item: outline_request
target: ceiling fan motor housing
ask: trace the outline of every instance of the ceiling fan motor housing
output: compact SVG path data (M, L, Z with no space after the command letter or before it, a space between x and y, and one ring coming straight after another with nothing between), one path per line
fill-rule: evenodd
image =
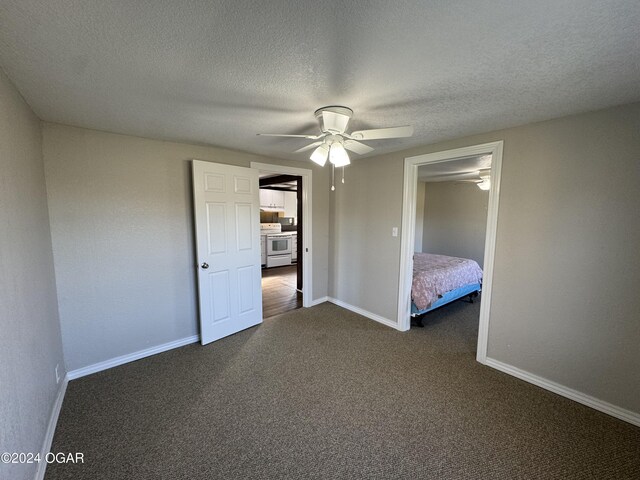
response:
M353 114L353 112L350 108L342 106L326 106L328 107L323 107L315 111L315 115L319 123L322 132L337 133L344 133Z

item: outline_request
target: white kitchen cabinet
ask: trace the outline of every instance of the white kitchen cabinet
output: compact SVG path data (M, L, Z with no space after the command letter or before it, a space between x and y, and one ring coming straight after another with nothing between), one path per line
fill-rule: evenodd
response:
M261 235L261 265L266 265L267 261L266 248L266 235Z
M260 189L259 192L260 207L262 208L264 207L268 207L271 200L270 190L266 190Z
M284 209L284 193L286 192L281 191L277 191L273 190L272 193L272 200L274 207L280 209Z
M284 193L284 217L297 217L297 192L281 192Z
M285 192L281 191L266 189L259 189L260 203L260 207L268 209L284 211L285 200L284 195Z

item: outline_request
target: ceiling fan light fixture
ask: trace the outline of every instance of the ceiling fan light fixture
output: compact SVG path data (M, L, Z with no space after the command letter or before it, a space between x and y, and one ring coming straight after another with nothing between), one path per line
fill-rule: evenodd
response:
M331 145L329 155L329 161L336 167L342 167L350 164L350 159L347 152L342 144L343 143L336 142Z
M325 143L316 148L311 155L310 159L317 164L322 167L326 164L327 159L329 155L329 148Z

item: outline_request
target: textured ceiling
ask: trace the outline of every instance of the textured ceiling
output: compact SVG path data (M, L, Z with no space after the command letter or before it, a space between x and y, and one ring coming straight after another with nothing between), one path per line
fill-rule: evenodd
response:
M347 1L260 1L230 0L208 1L0 0L0 64L38 115L44 120L148 137L214 145L275 156L305 160L309 154L292 154L305 140L257 137L256 132L317 133L313 111L322 106L343 103L355 111L351 130L411 124L416 128L412 138L368 142L377 149L370 155L564 115L640 100L640 2L636 0L587 0Z

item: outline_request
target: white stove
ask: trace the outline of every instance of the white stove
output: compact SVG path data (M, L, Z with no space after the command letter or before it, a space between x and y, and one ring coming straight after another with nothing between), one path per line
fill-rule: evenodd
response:
M292 235L288 232L282 232L282 225L279 223L261 223L260 226L261 235L265 237L266 263L267 268L287 265L291 265L292 261L291 253L292 251Z

